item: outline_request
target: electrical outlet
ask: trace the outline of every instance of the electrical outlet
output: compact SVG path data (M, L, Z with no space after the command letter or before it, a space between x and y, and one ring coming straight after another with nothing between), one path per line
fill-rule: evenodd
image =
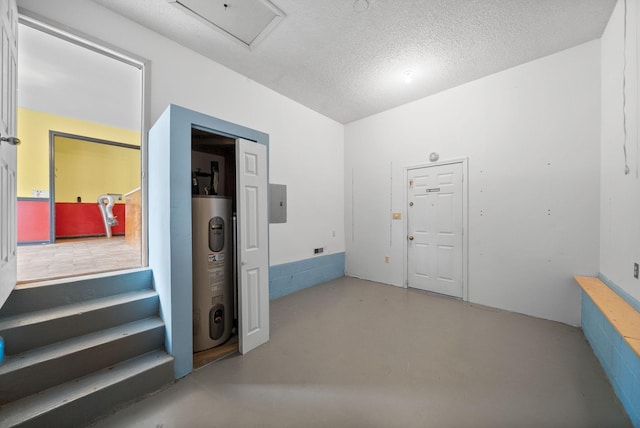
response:
M639 277L639 265L638 263L634 263L634 278L638 279Z
M324 248L320 247L322 248L315 248L314 250L314 254L320 254L324 252Z
M385 263L389 263L390 262L390 258L389 256L385 256Z

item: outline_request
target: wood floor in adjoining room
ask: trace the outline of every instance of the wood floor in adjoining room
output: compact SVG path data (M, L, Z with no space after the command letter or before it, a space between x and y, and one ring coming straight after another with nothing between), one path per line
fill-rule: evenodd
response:
M342 278L271 301L271 341L244 356L237 354L199 369L160 392L97 422L97 428L122 427L472 427L536 427L631 427L630 422L580 329L562 324L475 305L422 292L350 278Z
M109 238L61 239L52 244L17 246L17 276L18 284L28 282L46 280L111 271L141 267L141 254L139 246L128 244L122 236Z

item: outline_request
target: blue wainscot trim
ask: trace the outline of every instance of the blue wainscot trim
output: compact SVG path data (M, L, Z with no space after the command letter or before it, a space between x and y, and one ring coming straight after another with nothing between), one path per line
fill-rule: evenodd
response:
M269 270L270 281L269 294L271 300L324 282L344 276L345 268L345 253L343 252L283 264L271 266Z
M640 359L586 293L582 292L582 329L595 354L599 360L615 391L635 427L640 428ZM603 280L603 275L599 276L608 286L612 282ZM619 287L610 287L617 292ZM637 308L638 301L631 305ZM620 296L627 300L630 296Z

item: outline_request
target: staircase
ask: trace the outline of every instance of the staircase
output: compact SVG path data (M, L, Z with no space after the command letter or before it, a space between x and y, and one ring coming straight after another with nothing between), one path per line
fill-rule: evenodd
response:
M174 381L173 358L164 351L165 330L162 320L158 317L159 305L158 295L152 288L152 272L148 269L139 269L111 275L94 275L74 278L70 281L62 280L36 283L14 290L0 312L0 334L5 340L5 361L0 367L0 427L84 426L99 417L107 414L115 408L157 390Z

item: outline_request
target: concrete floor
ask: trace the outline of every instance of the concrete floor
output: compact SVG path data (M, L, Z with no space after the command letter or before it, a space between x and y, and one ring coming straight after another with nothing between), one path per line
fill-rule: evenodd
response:
M474 305L414 290L408 290L350 278L342 278L271 301L271 341L245 356L236 355L202 368L164 390L98 422L97 427L145 427L157 428L190 427L552 427L631 427L629 421L580 329L557 323Z

